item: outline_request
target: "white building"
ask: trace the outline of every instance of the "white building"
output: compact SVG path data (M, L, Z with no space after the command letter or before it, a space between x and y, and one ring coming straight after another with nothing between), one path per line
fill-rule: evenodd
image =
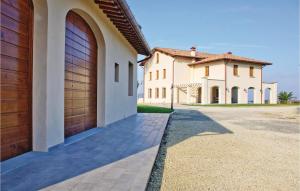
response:
M165 48L154 48L151 55L142 61L140 65L144 67L144 103L170 103L172 98L172 83L173 85L173 95L174 103L180 103L219 104L229 104L234 103L243 104L252 103L256 104L269 103L277 103L277 83L266 83L262 81L263 72L263 68L271 63L234 55L230 52L223 54L211 54L196 51L196 48L192 47L190 51Z
M65 138L95 127L102 127L132 115L136 114L137 60L137 54L149 55L150 51L138 24L132 14L125 0L1 0L1 126L0 130L1 138L1 161L29 151L47 151L51 147L64 143Z

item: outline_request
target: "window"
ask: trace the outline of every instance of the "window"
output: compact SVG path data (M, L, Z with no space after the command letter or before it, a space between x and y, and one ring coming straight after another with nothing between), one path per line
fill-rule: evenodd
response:
M159 53L157 53L156 56L156 62L158 65L159 61Z
M148 90L148 98L152 98L152 89L150 87Z
M254 68L255 67L251 66L250 65L249 72L250 77L254 77Z
M166 69L163 69L163 79L166 79Z
M152 72L149 72L149 81L153 80L152 79Z
M166 88L162 88L162 98L166 98Z
M205 66L205 76L209 76L209 66Z
M128 67L128 96L133 96L133 68L134 70L133 64L129 62Z
M155 88L155 98L159 98L159 88Z
M160 79L159 78L159 70L157 70L156 73L156 80Z
M233 71L233 75L236 76L238 76L238 65L234 65Z
M119 64L117 63L115 63L115 75L114 73L115 82L119 82Z

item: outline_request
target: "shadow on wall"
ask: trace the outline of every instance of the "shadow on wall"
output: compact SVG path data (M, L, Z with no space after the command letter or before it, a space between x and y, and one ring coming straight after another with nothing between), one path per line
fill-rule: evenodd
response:
M160 190L160 186L161 186L164 168L165 159L167 154L167 148L182 142L190 138L197 136L208 136L226 134L232 134L233 132L229 130L220 124L209 117L200 112L196 110L186 110L180 109L175 112L172 116L169 123L166 131L165 132L155 164L153 168L151 176L147 187L147 191Z

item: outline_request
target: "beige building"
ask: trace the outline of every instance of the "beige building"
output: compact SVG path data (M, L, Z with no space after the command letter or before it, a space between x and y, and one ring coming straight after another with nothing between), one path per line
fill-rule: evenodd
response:
M191 50L181 50L166 48L154 48L151 55L142 61L140 65L144 67L144 103L170 103L172 98L172 84L173 86L173 95L174 103L180 103L219 104L229 104L233 103L242 104L252 103L256 104L267 103L277 103L277 83L266 83L262 81L263 73L263 68L271 63L234 55L230 52L223 54L211 54L196 51L196 48L192 47Z
M132 115L136 114L137 58L137 54L150 55L150 50L144 38L139 25L136 21L125 0L9 0L1 0L1 132L1 160L5 160L29 151L46 151L50 148L64 142L66 138L96 127L102 127Z

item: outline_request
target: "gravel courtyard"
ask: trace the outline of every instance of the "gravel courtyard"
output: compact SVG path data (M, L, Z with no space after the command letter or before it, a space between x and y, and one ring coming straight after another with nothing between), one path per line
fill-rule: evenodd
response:
M300 190L300 145L299 108L293 106L285 107L234 107L230 108L226 107L197 107L181 106L172 117L165 137L165 141L160 150L160 154L154 168L153 175L148 186L148 190L158 190L161 183L161 190L165 191L174 190L277 190Z

